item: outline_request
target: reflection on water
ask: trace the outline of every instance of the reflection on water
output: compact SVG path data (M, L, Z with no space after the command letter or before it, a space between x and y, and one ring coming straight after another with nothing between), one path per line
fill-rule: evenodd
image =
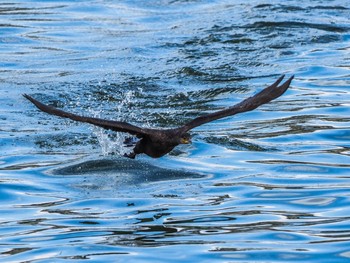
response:
M71 260L89 260L99 262L203 262L348 262L350 258L349 163L350 70L349 59L350 41L349 4L345 0L309 1L216 1L40 1L11 1L0 4L0 147L1 151L0 162L0 262L55 262ZM47 103L76 113L128 121L148 127L171 127L180 125L202 113L218 110L242 100L274 81L280 74L297 75L290 90L279 99L254 111L204 125L193 131L193 144L179 147L165 157L155 160L144 156L131 160L120 157L126 149L121 147L124 136L43 114L23 99L21 93L28 93Z

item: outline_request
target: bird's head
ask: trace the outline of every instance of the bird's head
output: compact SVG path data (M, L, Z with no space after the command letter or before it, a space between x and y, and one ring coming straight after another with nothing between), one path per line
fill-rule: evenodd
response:
M180 140L180 144L190 144L191 142L191 137L189 133L185 133L181 135Z

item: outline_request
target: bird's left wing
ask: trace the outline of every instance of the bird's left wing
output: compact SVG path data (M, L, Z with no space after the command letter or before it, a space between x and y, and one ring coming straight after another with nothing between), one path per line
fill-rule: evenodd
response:
M283 74L277 81L270 86L253 96L248 98L237 104L233 106L226 109L205 115L196 118L186 124L180 128L181 132L185 132L196 127L209 122L222 118L234 115L240 113L250 111L277 98L283 94L289 87L292 80L294 76L290 77L286 82L279 86L278 86L284 77Z
M48 105L42 103L27 94L23 94L24 97L30 101L39 109L44 112L61 117L70 119L76 121L88 123L97 126L101 127L105 129L121 132L125 132L134 135L142 137L144 135L148 133L148 129L144 129L130 124L126 122L112 121L98 118L88 117L78 115L64 111Z

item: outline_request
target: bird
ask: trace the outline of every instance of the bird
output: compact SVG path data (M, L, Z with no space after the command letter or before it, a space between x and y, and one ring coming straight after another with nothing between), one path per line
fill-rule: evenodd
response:
M249 97L238 103L230 107L197 117L179 127L163 129L141 127L122 121L118 121L92 117L83 116L68 112L62 110L45 104L35 99L27 94L23 94L24 97L34 104L37 108L46 113L80 122L87 123L109 130L117 132L122 132L131 134L133 138L137 139L131 152L123 156L133 159L139 154L145 154L153 158L158 158L164 156L180 144L187 144L191 143L191 137L189 131L201 125L223 118L250 111L279 97L288 89L294 77L293 75L286 81L282 85L278 86L284 78L283 74L272 84L253 96Z

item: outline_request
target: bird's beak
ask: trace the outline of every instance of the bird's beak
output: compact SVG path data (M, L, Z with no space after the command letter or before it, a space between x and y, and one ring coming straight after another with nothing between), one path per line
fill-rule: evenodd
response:
M181 138L181 144L190 144L191 142L192 141L188 138Z

